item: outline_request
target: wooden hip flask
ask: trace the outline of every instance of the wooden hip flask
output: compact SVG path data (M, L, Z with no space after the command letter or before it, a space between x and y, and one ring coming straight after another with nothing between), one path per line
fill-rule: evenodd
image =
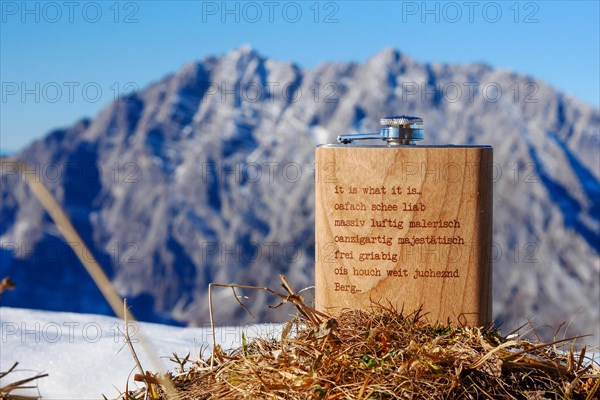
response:
M338 137L338 144L321 145L316 148L316 252L315 256L316 308L334 315L346 309L367 309L377 304L410 312L421 308L428 321L452 322L464 326L479 326L491 322L491 293L492 173L493 151L492 146L419 146L415 143L423 137L422 120L417 117L402 116L383 118L380 134L344 135ZM377 144L357 145L351 142L365 139L380 139Z

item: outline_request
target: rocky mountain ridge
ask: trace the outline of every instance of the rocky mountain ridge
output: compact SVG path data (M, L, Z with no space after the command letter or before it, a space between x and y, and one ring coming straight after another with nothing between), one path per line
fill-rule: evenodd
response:
M276 286L281 272L299 289L313 285L314 239L314 146L332 141L341 133L377 131L380 116L401 114L418 115L425 119L426 144L463 143L493 144L495 150L494 203L494 317L510 329L531 319L555 327L563 321L571 322L569 333L594 333L596 344L599 336L600 270L600 110L561 93L537 79L483 65L422 64L395 49L386 49L363 63L326 63L312 69L268 59L247 47L223 55L208 57L107 106L95 119L79 121L69 128L54 130L16 155L34 168L64 207L121 294L129 298L137 315L146 320L198 325L208 321L207 285L211 282L231 282L262 286ZM108 313L108 307L33 196L15 174L3 174L0 237L3 263L0 274L12 276L21 290L5 295L2 305L60 310ZM249 321L229 291L217 290L214 299L220 322ZM289 310L271 311L267 306L276 300L247 290L249 308L261 320L280 320Z

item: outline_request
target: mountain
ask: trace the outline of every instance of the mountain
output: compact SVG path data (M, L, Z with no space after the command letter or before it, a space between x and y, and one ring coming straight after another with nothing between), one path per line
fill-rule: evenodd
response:
M548 338L562 321L570 324L568 334L595 333L594 344L600 336L600 131L600 111L534 78L482 65L423 64L396 50L386 49L363 63L326 63L312 69L269 59L246 47L222 55L206 58L109 105L93 119L79 121L69 128L55 130L14 156L27 161L64 206L72 221L119 291L133 305L134 313L143 320L197 325L208 322L207 284L214 282L277 287L280 272L299 290L314 283L314 146L333 141L341 133L377 131L380 116L405 114L421 116L425 120L426 144L490 144L494 146L494 242L493 246L494 316L508 331L531 319ZM2 305L80 312L108 313L109 309L41 206L15 174L3 174L0 234L2 264L0 275L8 275L19 285L16 291L5 294ZM248 315L239 307L230 290L216 288L213 301L219 322L248 321ZM267 308L277 300L259 292L245 290L247 307L261 320L280 320L289 310Z

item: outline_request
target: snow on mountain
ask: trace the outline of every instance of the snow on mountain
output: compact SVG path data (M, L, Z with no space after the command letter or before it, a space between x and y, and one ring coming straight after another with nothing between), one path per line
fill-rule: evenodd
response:
M393 49L384 50L363 63L326 63L312 69L268 59L248 48L198 61L108 106L92 120L83 120L66 129L54 130L16 155L34 167L63 205L119 292L130 299L134 312L141 320L195 325L208 321L207 285L212 281L276 287L280 272L299 290L314 283L314 147L343 133L376 131L380 116L403 114L419 115L425 120L426 144L467 143L494 145L494 316L508 331L533 318L535 323L552 326L540 334L548 339L560 322L571 322L569 334L595 333L594 344L600 336L600 111L534 78L481 65L422 64ZM8 275L19 285L16 291L4 294L2 305L80 312L110 313L104 300L27 187L13 174L2 175L0 218L0 276ZM229 292L216 292L220 321L241 323L250 320ZM284 314L266 307L276 300L247 290L249 309L263 321L281 321Z

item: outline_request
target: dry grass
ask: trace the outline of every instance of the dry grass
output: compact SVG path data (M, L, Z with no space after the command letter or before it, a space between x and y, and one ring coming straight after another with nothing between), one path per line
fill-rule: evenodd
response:
M0 400L34 400L39 399L39 396L23 395L15 394L12 392L27 389L36 389L35 381L48 376L48 374L37 374L37 375L27 378L15 381L0 387ZM15 362L10 369L4 372L0 372L0 379L4 379L12 373L17 372L16 368L19 364Z
M597 360L589 360L584 350L575 354L573 339L544 343L518 338L510 339L502 336L493 328L474 328L428 323L419 312L407 313L377 305L368 311L349 310L334 318L328 317L305 305L299 295L287 288L289 301L295 305L301 315L284 325L281 339L263 338L247 342L244 336L237 351L225 352L217 345L210 356L194 361L174 356L172 360L178 364L177 372L169 375L181 400L194 399L431 399L599 399L600 367ZM145 390L128 393L127 399L165 398L151 376L141 376L137 379L152 384L154 395Z

